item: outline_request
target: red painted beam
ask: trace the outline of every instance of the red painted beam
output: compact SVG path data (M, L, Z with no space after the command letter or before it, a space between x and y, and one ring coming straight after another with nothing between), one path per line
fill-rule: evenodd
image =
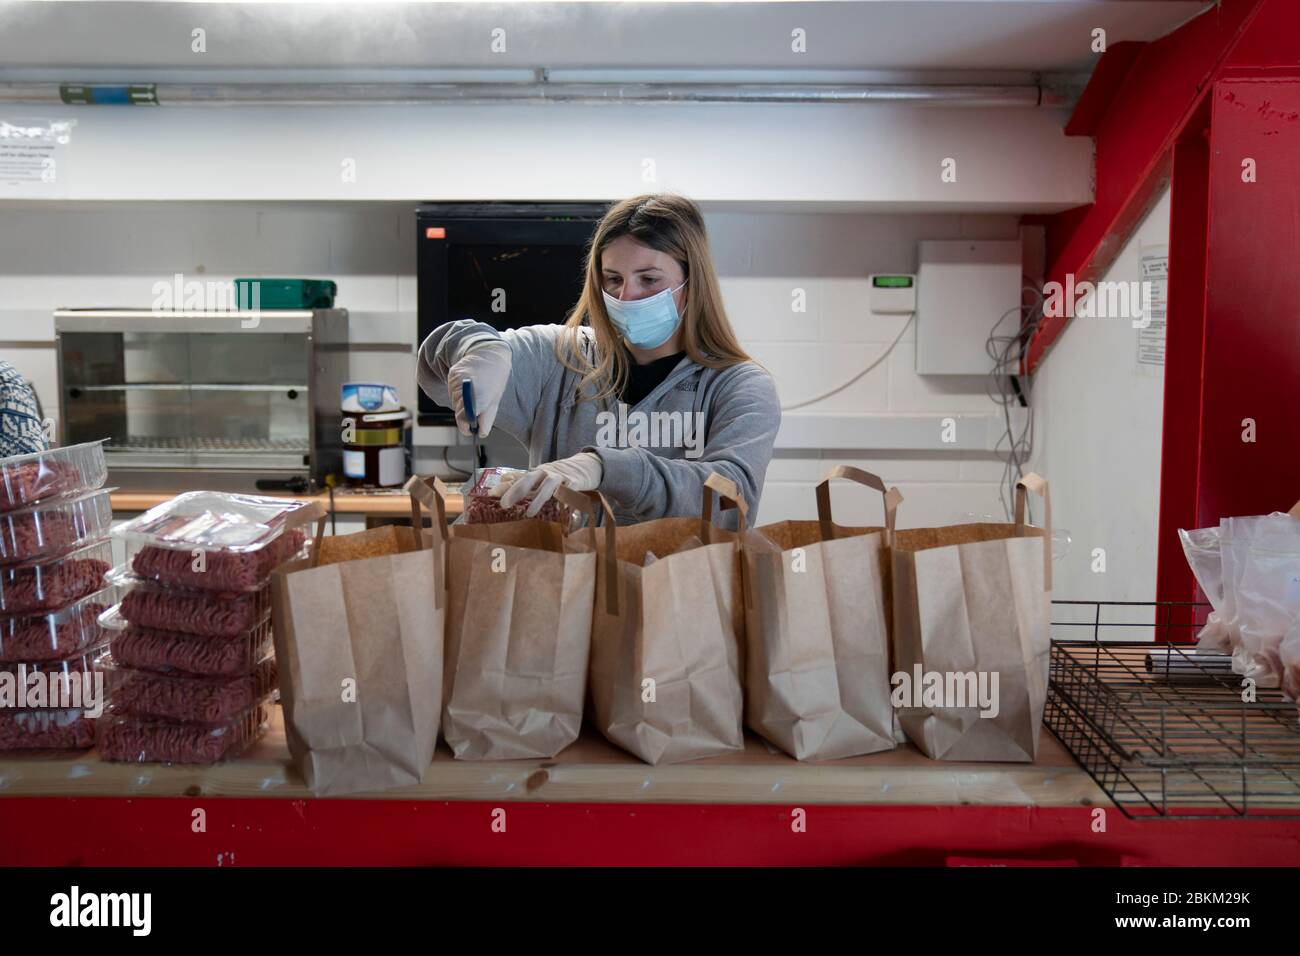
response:
M1160 489L1157 543L1157 600L1179 602L1198 600L1197 589L1177 536L1178 529L1198 527L1196 501L1201 479L1200 462L1205 321L1206 250L1208 243L1209 111L1207 102L1176 144L1173 155L1169 250L1170 266L1167 309L1170 320L1167 324ZM1194 611L1188 608L1172 608L1174 625L1191 625ZM1192 631L1175 628L1173 633L1185 633L1192 640Z
M792 807L776 805L676 805L572 804L213 798L196 796L185 798L0 798L0 865L174 866L419 865L944 865L956 858L1072 862L1084 865L1285 866L1300 860L1300 820L1127 820L1118 809L1107 809L1100 833L1094 807L1047 808L967 806L805 806L805 830L793 828ZM205 809L206 831L193 832L194 808ZM505 809L505 832L493 831L494 809Z
M1065 128L1066 136L1095 136L1102 119L1109 110L1142 51L1148 44L1144 42L1126 41L1109 46L1096 65L1083 93L1080 97Z
M1300 312L1300 71L1289 79L1231 79L1214 84L1211 104L1207 266L1205 285L1205 331L1196 527L1217 523L1221 517L1287 511L1300 495ZM1300 25L1290 40L1300 48Z
M1096 82L1102 87L1112 86L1116 72L1124 75L1118 91L1108 89L1091 97L1086 90L1081 103L1109 100L1109 107L1101 117L1080 117L1080 126L1095 127L1096 155L1096 195L1093 205L1051 217L1047 222L1048 280L1064 283L1066 275L1074 275L1075 284L1100 279L1165 186L1169 172L1173 146L1197 108L1199 100L1257 10L1279 0L1227 0L1163 38L1144 46L1130 64L1124 64L1133 54L1119 43L1102 57L1117 57L1119 65L1100 70ZM1070 320L1065 316L1045 318L1028 347L1025 365L1032 372Z

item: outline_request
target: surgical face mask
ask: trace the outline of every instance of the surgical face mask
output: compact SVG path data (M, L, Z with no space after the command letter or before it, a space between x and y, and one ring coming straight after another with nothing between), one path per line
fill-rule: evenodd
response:
M687 283L684 282L675 289L668 289L639 300L625 301L617 299L602 290L606 309L612 323L630 345L643 349L652 349L664 344L671 338L682 320L672 296Z

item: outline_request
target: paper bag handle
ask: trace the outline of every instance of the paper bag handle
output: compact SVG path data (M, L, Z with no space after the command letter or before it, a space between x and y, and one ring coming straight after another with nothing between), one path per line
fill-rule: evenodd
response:
M707 544L713 543L712 529L713 493L716 492L721 502L721 510L735 508L739 511L738 530L741 534L745 533L748 508L743 496L735 482L714 471L704 481L701 513L700 532L701 540Z
M1300 518L1300 501L1297 501L1287 513L1291 516L1296 518Z
M747 504L736 483L715 471L704 482L700 537L705 544L714 544L712 517L712 493L716 492L721 502L721 510L735 508L739 511L738 530L735 545L738 552L742 549L742 542L747 522ZM742 584L743 597L746 608L753 608L752 592Z
M314 519L318 520L309 556L313 567L319 556L320 542L324 532L325 523L328 516L328 510L320 501L312 500L303 507L295 509L287 514L283 522L281 530L288 530Z
M302 507L290 511L286 516L282 524L284 531L315 519L325 518L328 514L328 510L320 501L312 500Z
M309 562L311 567L315 567L319 560L321 545L328 513L328 509L319 501L312 501L305 506L294 510L287 515L282 526L285 531L314 519L318 520L309 555Z
M424 478L413 476L403 486L410 496L411 519L413 541L416 550L423 550L423 518L422 507L432 514L434 527L438 536L438 546L432 547L434 566L434 595L435 609L443 609L443 596L447 586L444 562L445 545L448 540L445 500L448 491L443 482L435 476Z
M604 555L606 588L605 599L607 613L616 617L619 612L618 585L618 573L615 534L616 524L612 510L606 497L598 491L589 491L580 495L589 501L594 525L597 512L595 506L599 505L599 519L604 535Z
M577 492L564 485L558 485L555 490L553 497L567 507L584 515L588 526L594 528L597 523L596 503L586 494Z
M874 474L852 466L839 465L832 467L816 488L817 511L822 540L831 540L835 537L830 498L830 482L837 478L848 479L878 491L883 495L885 523L883 539L885 546L892 546L896 524L897 508L904 498L896 487L887 490L882 480Z
M1024 534L1027 503L1027 492L1031 491L1042 496L1044 503L1044 589L1050 592L1052 587L1052 530L1050 493L1047 481L1037 474L1032 472L1025 475L1016 482L1015 513L1015 531L1018 536Z

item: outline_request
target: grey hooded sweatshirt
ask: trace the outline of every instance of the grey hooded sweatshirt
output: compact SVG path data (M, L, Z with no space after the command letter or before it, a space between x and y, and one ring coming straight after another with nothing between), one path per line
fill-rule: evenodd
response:
M752 361L721 369L702 367L686 356L653 391L631 409L612 396L599 400L578 401L579 375L565 367L555 352L563 325L535 325L500 332L481 322L462 320L444 324L433 331L419 348L418 381L422 390L441 405L452 406L446 383L450 367L472 349L486 342L505 342L511 350L512 371L494 424L528 448L530 468L586 451L600 455L604 472L600 490L609 499L619 524L668 516L694 516L700 513L704 480L715 471L736 482L747 503L753 526L781 415L772 375ZM595 348L593 332L584 326L581 343L589 358ZM723 511L719 525L736 529L736 511Z

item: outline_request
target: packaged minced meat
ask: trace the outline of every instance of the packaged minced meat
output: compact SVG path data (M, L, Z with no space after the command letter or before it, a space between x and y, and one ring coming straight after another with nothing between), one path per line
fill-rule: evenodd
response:
M527 498L509 508L502 508L499 495L494 495L492 491L500 485L507 486L526 472L519 469L500 467L489 467L480 470L472 485L468 483L462 489L464 500L463 522L467 524L490 523L523 520L532 499ZM555 498L550 498L541 508L535 519L562 523L568 528L573 528L576 517L574 511Z
M266 580L273 568L297 554L303 547L306 537L303 531L295 527L260 550L243 554L218 551L204 551L201 564L192 550L178 550L146 545L130 551L131 569L140 577L175 586L209 590L232 591L253 589Z
M41 662L67 658L95 645L109 636L98 620L99 615L120 598L117 587L110 585L58 610L37 614L0 617L0 662Z
M0 709L0 752L25 751L68 751L89 749L95 743L95 719L86 716L81 709L32 709L18 710Z
M108 535L112 517L110 490L102 489L67 499L62 499L0 514L0 565L30 562L70 551L90 541Z
M102 640L101 642L67 657L55 660L14 662L10 661L0 662L0 671L18 675L20 680L25 680L26 676L33 673L52 674L71 676L78 676L84 673L94 673L102 670L113 663L110 653L110 640Z
M130 623L153 629L216 637L236 635L261 623L270 613L270 584L265 584L257 590L228 592L172 587L141 581L119 569L110 572L109 580L123 585L124 596L118 613Z
M0 512L24 507L38 501L100 488L105 482L108 475L101 441L98 441L8 458L0 460Z
M58 609L102 588L105 584L104 575L111 568L112 548L109 539L101 538L71 552L22 564L0 566L0 614L14 614Z
M111 661L108 641L82 653L57 661L10 663L0 663L0 674L12 674L14 679L14 698L6 703L9 707L39 709L75 708L86 710L88 716L95 717L102 714L109 698L108 683L104 670Z
M235 677L219 678L167 675L115 666L107 670L108 685L114 714L162 718L185 722L218 723L239 714L274 692L278 686L275 658L266 658L249 673Z
M117 528L114 532L126 541L129 562L135 574L165 585L216 591L240 591L258 589L275 566L299 552L306 539L305 530L294 525L321 513L316 503L277 498L201 491L182 494L148 511Z
M216 724L186 723L160 719L112 714L98 721L96 729L99 754L104 761L146 763L210 764L235 757L257 740L269 721L271 703L268 699L227 720Z
M254 627L231 636L206 636L148 628L126 622L115 607L100 622L110 628L119 627L112 640L113 658L118 665L140 669L159 671L175 671L197 676L224 677L246 673L272 651L271 619L267 618Z

